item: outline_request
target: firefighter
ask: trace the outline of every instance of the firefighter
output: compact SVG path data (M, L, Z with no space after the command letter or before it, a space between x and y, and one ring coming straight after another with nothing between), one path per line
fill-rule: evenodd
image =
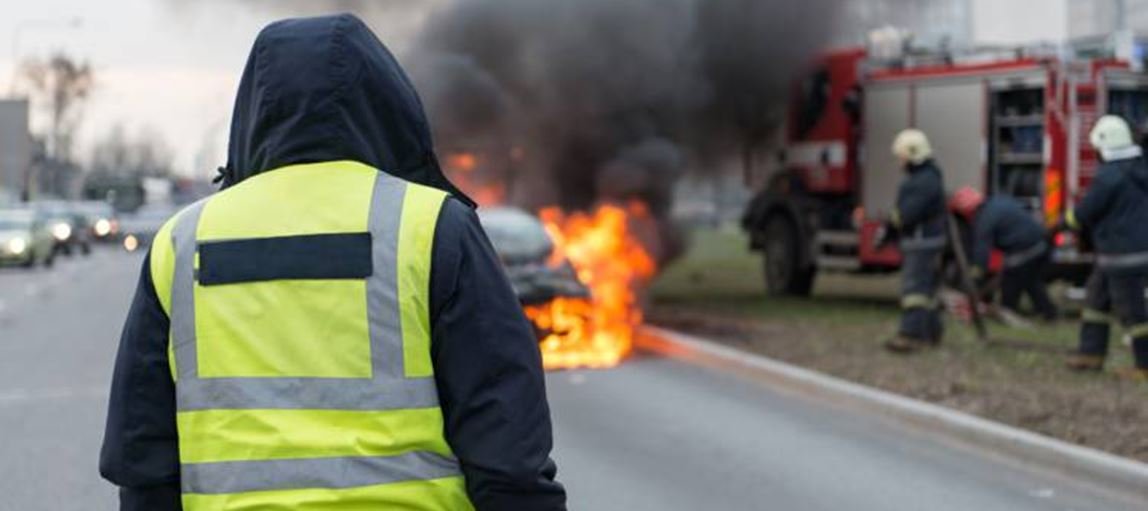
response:
M968 221L972 229L971 277L977 281L982 280L987 273L991 250L996 248L1005 254L1001 286L1001 302L1004 307L1017 311L1022 294L1027 295L1039 316L1048 321L1053 321L1057 316L1057 311L1048 294L1042 275L1049 261L1050 251L1046 231L1016 199L998 195L986 199L980 191L970 187L962 187L955 192L950 201L950 209Z
M1148 380L1148 312L1143 294L1148 280L1148 169L1140 146L1135 144L1129 125L1120 117L1109 115L1099 119L1090 134L1090 143L1098 151L1102 163L1088 191L1077 207L1066 215L1067 228L1089 230L1098 255L1096 268L1087 285L1086 308L1082 314L1079 351L1068 359L1068 367L1081 371L1098 371L1103 368L1109 345L1110 313L1114 313L1132 339L1135 367L1118 369L1117 373L1121 378L1141 381Z
M100 465L103 476L120 486L121 511L282 509L455 511L472 509L565 510L565 493L549 455L552 438L541 360L534 335L468 200L441 174L420 100L399 64L361 20L350 15L276 21L258 35L239 85L220 192L181 211L154 237L120 341Z
M924 132L914 129L909 129L897 134L892 147L893 154L903 166L907 176L899 188L895 205L882 237L886 239L897 238L903 255L901 297L902 315L898 334L886 343L886 348L894 352L907 353L938 344L942 338L943 328L936 294L940 279L941 256L946 245L945 226L945 205L942 174L932 158L932 148Z

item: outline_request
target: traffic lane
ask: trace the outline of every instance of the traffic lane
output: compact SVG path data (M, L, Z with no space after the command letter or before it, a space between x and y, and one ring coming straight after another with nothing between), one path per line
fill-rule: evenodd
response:
M569 487L571 509L658 511L711 509L890 510L1144 510L1144 503L1121 502L1073 486L1060 478L1042 475L956 448L869 416L861 416L774 392L762 384L673 360L642 356L614 370L554 373L547 380L555 426L555 457L559 466L559 478Z
M112 250L100 250L87 257L75 257L61 261L53 269L25 271L6 269L0 273L0 299L4 305L0 320L0 346L0 389L34 385L44 387L88 376L96 369L91 359L112 361L120 329L136 283L143 256ZM110 374L110 366L102 364L100 375Z
M123 251L110 247L96 246L91 255L56 256L54 267L48 268L40 265L30 268L6 265L0 267L0 327L6 318L13 318L21 314L22 309L38 302L45 297L77 281L80 275L102 266L92 261L104 260L113 256L120 260L125 255Z
M101 251L88 258L63 259L50 271L37 270L30 273L0 272L0 287L9 297L15 288L17 299L7 310L0 326L0 491L0 510L55 510L114 509L116 500L115 488L99 479L97 464L106 411L107 391L120 330L143 258L114 251ZM39 291L26 293L27 286L32 286Z

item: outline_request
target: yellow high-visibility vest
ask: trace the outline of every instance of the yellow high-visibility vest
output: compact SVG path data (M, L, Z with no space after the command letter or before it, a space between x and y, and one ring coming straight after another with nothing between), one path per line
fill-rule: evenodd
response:
M445 192L407 182L360 163L342 161L290 166L257 175L185 209L159 231L152 246L150 270L160 302L171 319L169 361L175 383L183 502L186 511L234 511L288 509L297 511L472 510L458 463L445 439L430 353L429 284L434 231Z

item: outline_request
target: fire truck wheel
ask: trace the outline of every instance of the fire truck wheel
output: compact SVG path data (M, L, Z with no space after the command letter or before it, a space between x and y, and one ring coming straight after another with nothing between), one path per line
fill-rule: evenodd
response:
M815 267L801 268L799 248L802 242L799 233L791 220L779 215L771 218L767 223L764 256L764 271L766 287L769 294L776 296L808 296L811 292L815 275Z

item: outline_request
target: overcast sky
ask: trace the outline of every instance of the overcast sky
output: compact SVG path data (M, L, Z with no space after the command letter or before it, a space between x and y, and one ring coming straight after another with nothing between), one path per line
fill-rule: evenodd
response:
M85 108L84 124L78 142L78 156L86 160L93 141L119 122L131 133L146 129L160 132L175 151L177 171L190 175L211 175L224 158L228 120L238 78L255 35L266 23L291 13L306 14L340 10L341 2L273 0L254 1L196 0L5 0L0 7L0 95L7 95L15 62L61 50L89 61L96 69L97 89ZM374 25L383 40L400 52L419 27L425 7L377 16L386 26Z

